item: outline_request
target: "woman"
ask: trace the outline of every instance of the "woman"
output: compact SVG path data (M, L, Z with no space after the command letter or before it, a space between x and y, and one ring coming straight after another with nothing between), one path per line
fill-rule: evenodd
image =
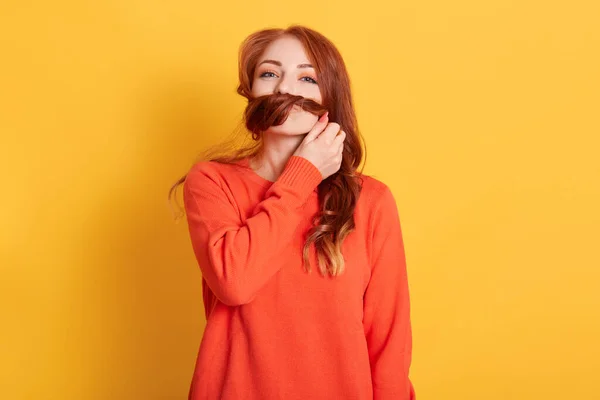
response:
M184 202L193 249L203 275L203 297L207 323L200 347L189 395L189 399L311 399L365 399L414 400L414 390L408 376L411 359L411 332L408 287L403 243L397 207L391 191L384 183L356 171L363 157L350 88L349 78L343 60L334 45L322 35L306 27L294 26L287 29L266 29L250 35L240 47L238 93L248 99L244 122L256 144L228 155L198 162L172 189L184 182Z

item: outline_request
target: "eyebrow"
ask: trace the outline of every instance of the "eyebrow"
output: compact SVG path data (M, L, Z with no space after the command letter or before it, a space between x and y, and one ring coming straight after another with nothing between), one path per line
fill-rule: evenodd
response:
M273 64L280 67L282 66L282 63L279 61L274 60L270 59L265 59L267 60L263 60L259 65L265 64L266 63ZM313 65L305 63L304 64L300 64L296 67L299 68L312 68L314 69Z

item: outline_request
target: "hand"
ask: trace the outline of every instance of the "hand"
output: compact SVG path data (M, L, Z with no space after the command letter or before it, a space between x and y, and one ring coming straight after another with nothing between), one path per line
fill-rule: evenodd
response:
M293 155L303 157L315 165L321 173L324 179L334 174L340 169L342 160L342 155L346 133L342 131L340 125L334 122L329 123L328 112L317 121Z

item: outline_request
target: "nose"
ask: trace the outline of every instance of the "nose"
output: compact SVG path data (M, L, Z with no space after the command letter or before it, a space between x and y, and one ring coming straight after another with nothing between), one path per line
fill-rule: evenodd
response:
M294 82L292 81L292 77L286 77L286 75L283 75L280 80L275 90L275 93L280 94L290 94L294 95L295 93Z

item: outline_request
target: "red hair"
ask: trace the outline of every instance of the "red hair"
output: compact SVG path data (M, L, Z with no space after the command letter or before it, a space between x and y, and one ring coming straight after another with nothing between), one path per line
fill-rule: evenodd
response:
M339 171L325 179L319 184L319 212L313 217L313 226L308 233L303 251L304 267L310 272L309 251L310 245L314 243L321 274L336 276L344 271L344 262L340 247L344 239L355 229L354 212L362 187L361 174L357 170L363 159L363 151L351 94L350 81L342 56L332 42L321 34L307 27L293 25L286 29L264 29L249 35L240 46L238 62L239 72L239 83L237 92L249 100L244 115L245 125L256 140L254 145L235 150L220 156L210 156L203 159L224 163L235 163L246 157L255 157L261 153L263 144L260 136L269 126L282 124L295 103L307 111L320 115L328 111L330 121L338 123L346 134L342 163ZM270 43L285 35L291 35L301 42L316 72L322 99L322 105L299 96L283 95L272 95L253 98L251 92L253 79L258 60ZM185 181L185 176L174 184L169 193L169 199L179 184ZM221 145L212 150L221 151Z

